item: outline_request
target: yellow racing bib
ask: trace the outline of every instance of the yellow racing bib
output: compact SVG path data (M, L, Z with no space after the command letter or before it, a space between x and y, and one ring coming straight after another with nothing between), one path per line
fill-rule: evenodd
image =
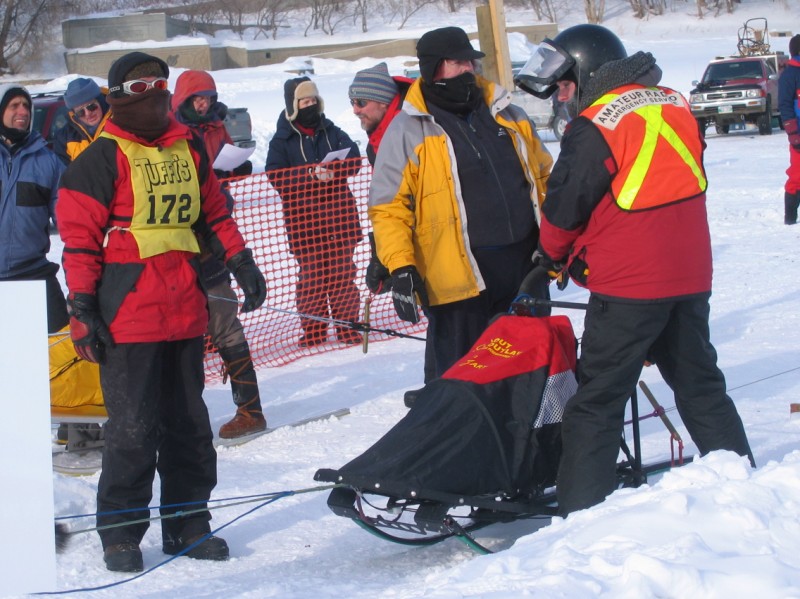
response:
M199 179L187 140L183 139L167 148L149 147L104 132L100 135L114 139L127 158L130 168L134 209L129 230L135 238L142 259L175 250L200 253L200 247L191 226L199 219L201 202Z

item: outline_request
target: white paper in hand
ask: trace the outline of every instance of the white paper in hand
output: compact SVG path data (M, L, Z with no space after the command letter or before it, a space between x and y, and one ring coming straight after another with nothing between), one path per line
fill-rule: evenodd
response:
M241 165L255 151L255 146L248 148L243 148L229 144L225 144L215 160L212 166L215 170L230 171Z
M330 162L336 160L342 160L346 158L351 148L344 148L339 150L329 152L322 160L321 162L324 163Z

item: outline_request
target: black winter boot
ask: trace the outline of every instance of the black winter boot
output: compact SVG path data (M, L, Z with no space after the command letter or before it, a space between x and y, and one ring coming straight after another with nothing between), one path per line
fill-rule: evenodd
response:
M798 209L800 205L800 192L796 192L792 194L785 192L785 219L784 221L786 225L792 225L797 223Z
M246 343L230 348L220 348L219 352L225 364L226 377L230 376L233 399L237 407L237 411L233 419L220 427L219 434L220 438L231 439L236 438L266 430L267 426L266 420L263 415L257 378L253 365L248 345Z

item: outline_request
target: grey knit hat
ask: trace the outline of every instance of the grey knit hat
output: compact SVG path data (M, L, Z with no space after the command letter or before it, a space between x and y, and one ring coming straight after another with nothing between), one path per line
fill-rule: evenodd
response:
M373 67L357 72L353 81L349 88L349 95L350 99L358 99L371 100L385 104L390 104L399 92L397 85L393 78L389 75L387 63L381 62Z

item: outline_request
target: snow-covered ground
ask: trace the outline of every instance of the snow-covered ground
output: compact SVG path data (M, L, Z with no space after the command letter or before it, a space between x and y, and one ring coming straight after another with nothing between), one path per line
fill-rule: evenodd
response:
M312 477L319 467L339 467L366 449L405 414L402 392L422 384L423 343L404 339L372 345L365 356L358 347L317 356L258 373L269 422L276 425L338 407L350 407L350 416L280 430L243 446L219 449L219 483L213 497L221 502L211 523L231 545L232 560L219 564L180 559L165 564L156 523L142 542L146 572L133 581L104 569L98 537L93 533L76 535L57 562L59 590L111 587L94 593L100 597L234 597L493 598L542 597L595 598L704 597L724 599L741 597L800 598L800 414L791 419L788 406L798 401L798 348L800 280L796 255L800 228L783 226L783 186L788 157L786 135L778 129L769 137L748 129L717 137L710 128L705 162L709 180L708 202L715 261L711 329L719 360L750 439L758 466L754 471L740 457L719 451L650 481L649 486L618 492L602 504L534 531L530 522L494 527L478 534L480 540L504 551L480 557L456 540L421 549L386 543L330 512ZM800 31L800 14L796 1L744 0L734 15L696 21L689 3L666 16L639 22L621 13L622 2L609 2L608 22L630 50L652 50L664 72L663 82L686 94L711 57L736 51L736 32L746 18L767 16L773 29ZM289 75L279 66L214 72L223 102L249 108L259 146L253 163L263 168L267 142L283 104L282 83ZM328 116L363 143L364 137L346 99L353 73L378 61L365 59L355 62L314 59L315 79L325 100ZM93 513L97 477L53 476L57 516ZM669 435L656 417L642 422L645 460L669 458ZM233 413L230 391L219 385L207 389L206 397L215 429ZM447 23L475 29L472 12L453 15L427 13L415 21L416 32ZM642 375L664 407L673 407L672 396L654 368ZM305 491L262 506L263 501L232 506L230 499L290 490ZM572 284L556 299L584 301L587 294ZM692 454L696 451L674 410L668 411ZM530 14L508 11L508 23L531 21ZM92 518L69 520L73 531L93 526ZM401 74L406 56L388 60L392 73ZM580 336L583 314L567 313ZM773 48L787 51L787 38L772 38ZM551 134L542 134L553 155L559 148ZM512 36L512 54L524 52L524 44ZM47 84L63 88L72 75Z

